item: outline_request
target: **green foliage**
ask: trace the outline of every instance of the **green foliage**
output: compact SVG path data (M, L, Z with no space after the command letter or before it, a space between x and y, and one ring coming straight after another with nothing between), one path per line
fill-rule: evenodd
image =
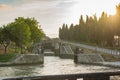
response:
M15 42L18 47L21 47L28 44L30 40L30 37L31 33L29 28L28 25L27 26L24 22L20 21L22 22L16 22L12 23L7 26L8 27L8 31L11 36L11 38L10 36L11 41Z
M26 19L22 17L20 17L14 20L17 22L22 21L27 25L28 25L28 26L30 29L31 34L30 37L31 42L35 43L40 41L43 36L45 36L44 32L42 30L40 25L39 27L37 20L36 20L33 18L26 18Z
M86 21L83 20L83 16L81 14L79 21L79 25L73 25L72 23L70 27L66 27L64 23L63 25L59 30L59 35L60 39L65 40L78 42L82 42L91 43L102 46L111 46L112 48L114 41L114 36L116 35L120 36L120 21L119 23L120 19L120 4L117 6L116 7L117 12L115 16L108 15L104 12L102 13L100 18L98 20L96 16L97 15L90 16L86 16Z
M15 21L3 26L3 28L0 28L0 42L3 46L4 44L5 50L5 52L7 48L10 43L10 42L14 42L15 43L17 47L15 49L18 47L21 48L21 52L22 54L22 49L26 47L27 48L31 46L31 44L34 44L40 41L42 37L46 36L45 35L41 28L38 24L37 20L33 19L35 18L29 18L19 17L15 19Z

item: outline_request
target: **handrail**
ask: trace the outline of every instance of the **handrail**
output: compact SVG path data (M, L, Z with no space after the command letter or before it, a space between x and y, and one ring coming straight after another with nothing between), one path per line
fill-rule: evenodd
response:
M40 76L26 77L22 77L12 78L2 79L5 80L62 80L60 79L65 80L67 80L65 79L70 80L77 80L79 78L83 78L83 80L110 80L110 76L115 76L120 75L120 71L115 71L117 72L102 72L88 73L84 73L72 74L68 74L54 75L44 75Z

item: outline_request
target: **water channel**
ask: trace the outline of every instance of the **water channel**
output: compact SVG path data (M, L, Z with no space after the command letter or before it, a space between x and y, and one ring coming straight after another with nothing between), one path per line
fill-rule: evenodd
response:
M0 67L0 79L6 78L17 77L34 76L47 75L62 74L66 74L81 73L87 73L96 72L111 71L118 71L118 69L114 68L107 67L101 66L86 65L80 64L78 65L74 64L73 60L71 59L62 59L58 57L45 57L44 60L44 65L34 65L24 66L20 66Z

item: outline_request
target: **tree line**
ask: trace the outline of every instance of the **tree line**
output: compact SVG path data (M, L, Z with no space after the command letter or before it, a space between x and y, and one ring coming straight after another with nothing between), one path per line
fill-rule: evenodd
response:
M19 17L17 18L12 22L6 25L1 26L0 29L0 44L4 46L5 50L5 53L7 53L7 47L11 44L9 43L15 44L15 48L16 46L15 50L15 52L17 48L20 48L21 49L21 53L22 53L22 49L30 47L34 44L40 41L42 37L46 36L45 35L43 31L39 25L36 19L34 18L29 18Z
M87 14L86 19L87 20L84 20L82 15L81 15L79 20L79 24L76 25L72 24L69 26L67 24L63 24L62 27L59 28L59 38L63 40L71 41L80 42L90 43L103 46L111 46L111 47L113 46L115 41L114 42L114 38L117 34L117 36L120 36L120 4L116 6L116 14L114 15L108 15L107 13L103 12L99 18L99 19L95 16L97 15L89 16Z

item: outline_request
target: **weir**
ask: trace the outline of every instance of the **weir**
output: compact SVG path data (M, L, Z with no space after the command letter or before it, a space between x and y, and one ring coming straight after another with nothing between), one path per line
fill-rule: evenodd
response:
M71 48L70 46L66 45L62 46L60 46L60 55L59 53L60 58L71 59L75 58L74 57L74 53Z

